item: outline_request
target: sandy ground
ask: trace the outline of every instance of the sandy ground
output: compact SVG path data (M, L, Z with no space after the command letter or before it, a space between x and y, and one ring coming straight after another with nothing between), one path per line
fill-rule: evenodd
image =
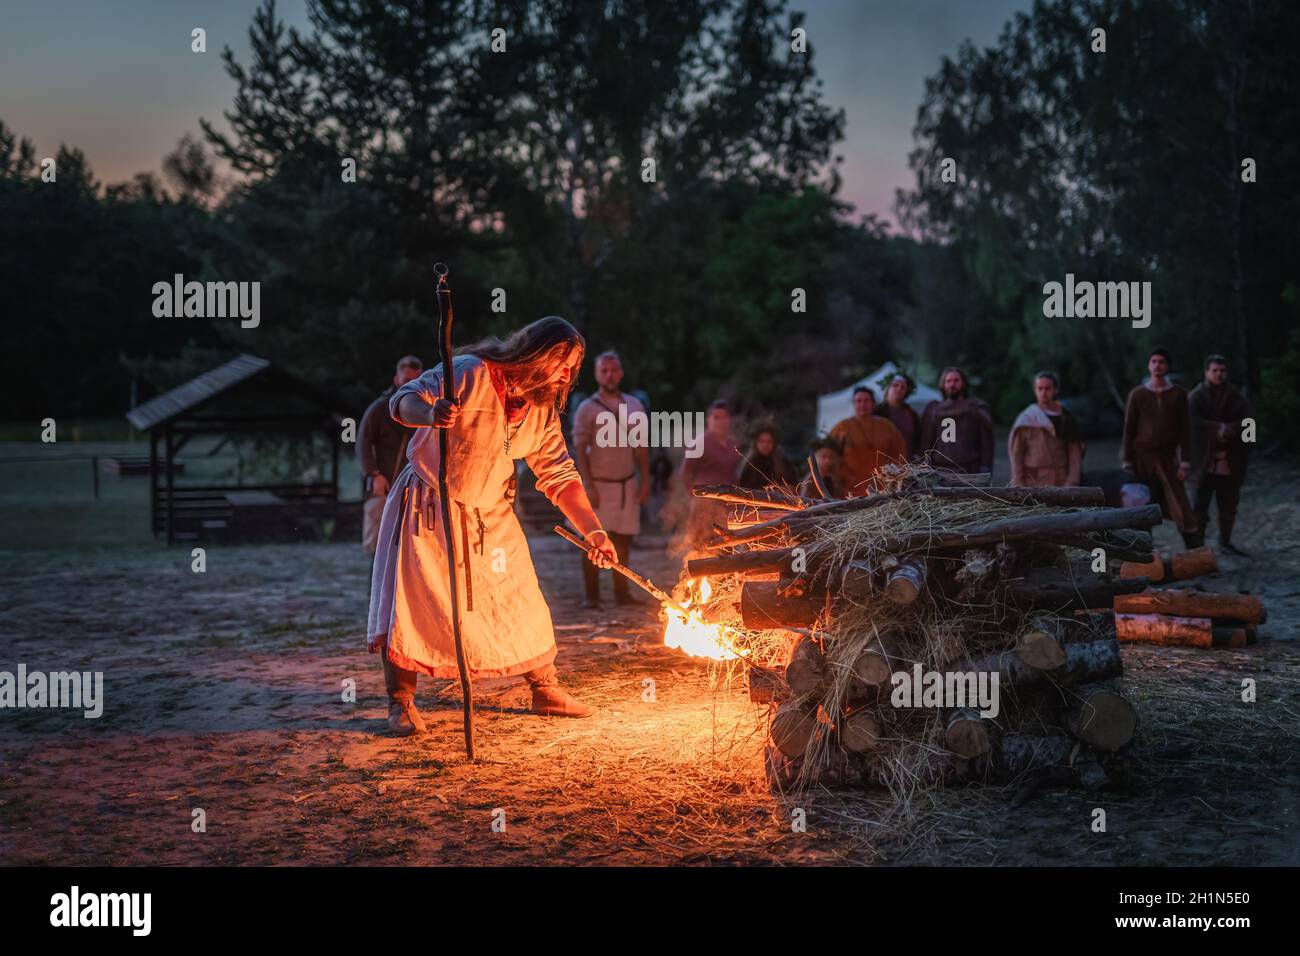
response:
M1290 475L1261 465L1253 476L1237 538L1253 559L1223 559L1223 572L1205 587L1261 593L1271 612L1261 645L1237 652L1125 648L1128 679L1144 715L1139 773L1119 792L1047 791L1016 807L1013 790L972 786L936 794L901 825L878 795L813 793L787 798L769 792L761 768L763 710L708 664L652 645L660 623L649 605L619 613L582 610L577 555L561 540L535 539L534 556L554 613L564 681L601 711L586 721L533 718L521 681L486 681L478 687L479 761L469 764L461 751L459 690L448 682L421 681L419 699L432 733L412 741L387 738L381 670L362 642L370 563L358 546L310 545L209 549L206 574L191 573L188 549L0 554L2 669L103 671L107 705L98 721L57 710L0 710L0 862L11 864L668 864L672 863L1209 864L1300 864L1300 579L1300 511ZM677 573L660 546L635 549L632 563L664 585ZM1241 679L1258 681L1257 703L1240 702ZM1108 811L1105 834L1089 828L1098 807ZM800 810L807 819L806 833L790 825ZM192 828L197 809L206 817L204 833ZM349 681L356 681L356 703L343 699Z

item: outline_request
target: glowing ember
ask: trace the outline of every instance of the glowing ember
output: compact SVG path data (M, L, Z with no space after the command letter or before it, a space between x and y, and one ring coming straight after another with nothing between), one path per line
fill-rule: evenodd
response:
M687 583L688 597L681 602L688 613L684 615L677 608L665 607L667 619L664 636L665 646L680 649L690 655L718 660L736 659L745 655L748 650L735 648L729 630L725 625L707 623L704 619L699 608L708 601L712 590L707 578L699 580L691 578Z

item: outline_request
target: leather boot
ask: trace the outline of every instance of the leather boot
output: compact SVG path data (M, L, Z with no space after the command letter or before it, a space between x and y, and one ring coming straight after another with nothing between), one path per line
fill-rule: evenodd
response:
M388 726L391 735L401 737L427 732L427 728L414 703L417 676L416 672L398 667L389 660L386 647L381 653L387 695L389 699Z
M547 665L524 674L532 688L531 711L537 715L581 718L590 716L595 713L595 709L571 696L557 682L555 665Z

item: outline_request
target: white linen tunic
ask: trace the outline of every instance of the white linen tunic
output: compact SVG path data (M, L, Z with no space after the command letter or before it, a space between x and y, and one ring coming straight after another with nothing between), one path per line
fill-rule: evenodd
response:
M531 407L518 426L510 425L510 454L505 453L506 415L486 364L475 356L454 357L454 391L462 411L450 430L447 477L456 555L463 644L470 675L485 678L517 675L552 662L556 653L552 620L537 581L524 532L505 493L521 457L537 477L536 487L554 504L565 485L581 480L564 443L558 413L552 408ZM418 428L407 446L407 463L386 498L373 572L368 627L368 649L386 652L396 666L442 678L458 676L451 620L448 563L438 492L439 428ZM411 393L431 404L441 397L441 364L395 391L388 406L395 419L400 399Z

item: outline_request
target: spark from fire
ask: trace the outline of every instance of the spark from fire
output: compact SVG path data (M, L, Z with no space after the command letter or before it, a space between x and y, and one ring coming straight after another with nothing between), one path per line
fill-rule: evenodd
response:
M748 654L748 649L738 649L731 639L731 630L724 625L705 622L701 610L702 606L708 602L712 589L707 579L692 579L687 580L686 588L688 597L682 602L687 614L671 606L665 607L666 619L664 638L665 646L682 650L689 655L717 660L735 660Z

